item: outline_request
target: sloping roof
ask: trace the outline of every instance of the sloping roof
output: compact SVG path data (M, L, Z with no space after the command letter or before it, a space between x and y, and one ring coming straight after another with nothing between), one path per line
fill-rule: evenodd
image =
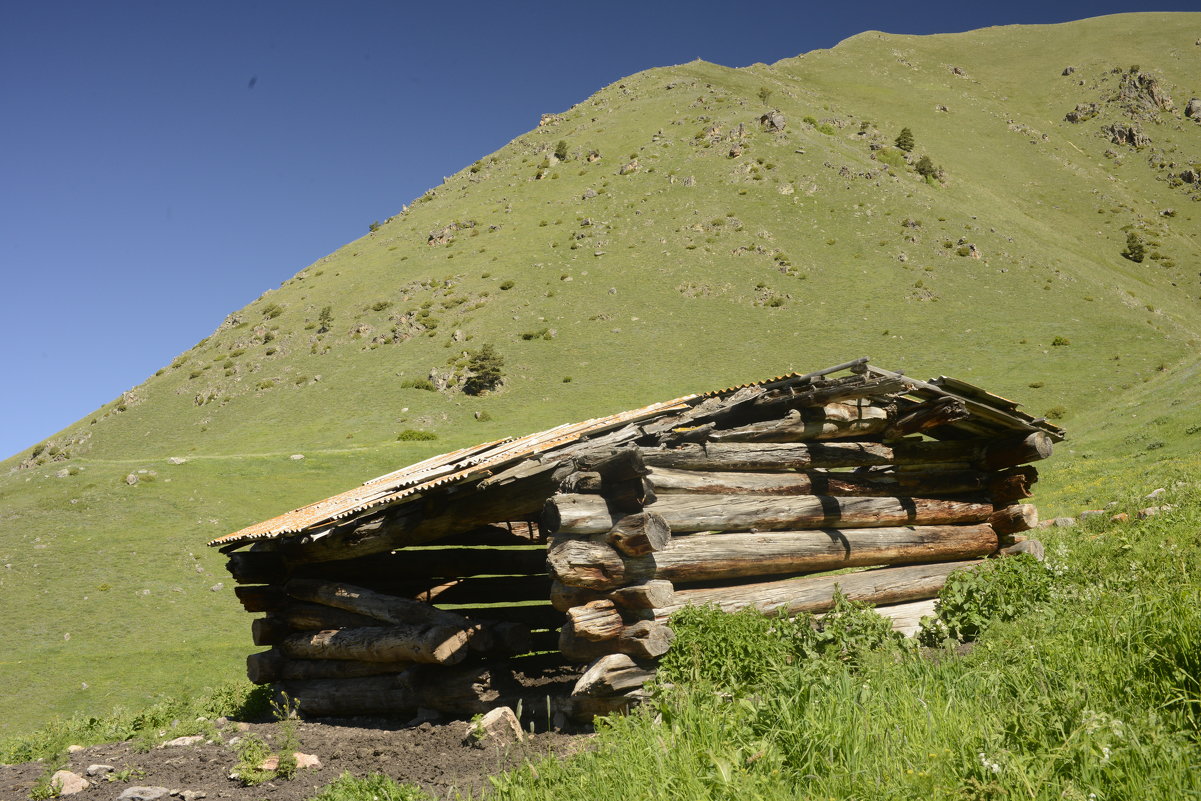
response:
M873 377L898 377L902 375L869 365L866 357L808 374L794 373L699 394L693 394L611 415L556 427L520 437L498 440L442 454L370 480L357 487L211 541L208 545L233 547L257 540L272 539L335 525L339 521L390 505L416 500L429 492L458 484L485 479L520 462L560 448L686 410L712 398L723 398L753 387L771 389L793 386L847 369ZM905 377L911 388L905 395L922 401L947 396L962 400L972 416L952 425L966 435L981 435L1003 430L1043 431L1059 442L1065 435L1059 427L1019 411L1017 403L992 394L970 384L944 376L925 382ZM634 430L628 439L637 438L642 432Z

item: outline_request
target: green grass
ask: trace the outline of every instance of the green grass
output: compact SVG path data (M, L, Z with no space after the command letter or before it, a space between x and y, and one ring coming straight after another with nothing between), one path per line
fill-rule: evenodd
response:
M714 618L689 628L690 647L704 671L676 670L669 678L689 681L658 693L653 702L627 718L613 718L600 728L595 749L570 759L548 759L496 779L496 798L519 800L567 796L583 799L802 798L921 798L1150 799L1201 798L1201 494L1194 486L1171 495L1177 510L1141 523L1048 535L1050 557L1044 570L1054 577L1050 598L1008 622L991 622L966 657L888 644L857 658L781 658L796 649L796 631L784 625L746 638L747 620ZM740 667L713 673L714 663Z
M1072 437L1045 468L1038 501L1047 515L1110 502L1113 490L1170 457L1192 471L1201 416L1194 398L1201 340L1201 227L1187 188L1171 188L1147 156L1109 143L1099 128L1123 114L1111 105L1085 124L1063 122L1066 110L1113 94L1113 66L1141 65L1176 99L1177 115L1141 123L1159 153L1183 163L1201 153L1201 128L1177 114L1196 90L1198 14L1135 14L1056 26L1015 26L928 38L866 32L830 49L737 70L699 61L627 76L456 174L367 235L322 258L235 314L206 339L122 397L3 463L0 478L0 597L12 634L0 670L1 736L28 731L58 714L143 705L158 697L217 684L241 673L249 628L207 540L441 451L795 370L815 369L861 355L914 376L949 374L1021 401L1036 415L1056 411ZM431 370L442 371L487 342L504 358L504 388L480 397L429 390ZM947 175L943 184L925 182L886 149L903 126ZM532 180L538 164L563 140L571 153L601 152L599 161L571 160L554 180ZM1133 226L1172 262L1134 264L1119 255ZM763 87L789 122L779 135L758 127ZM427 245L429 232L470 220L448 245ZM744 125L743 155L728 156L738 124ZM122 479L141 469L157 475L132 487ZM617 175L635 155L641 170ZM427 431L436 442L399 439ZM955 255L970 243L982 258Z

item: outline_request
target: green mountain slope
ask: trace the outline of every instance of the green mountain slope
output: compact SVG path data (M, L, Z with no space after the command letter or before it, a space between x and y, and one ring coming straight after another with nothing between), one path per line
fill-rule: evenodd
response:
M604 89L444 181L363 238L318 261L230 317L209 337L139 386L49 440L6 461L0 479L0 597L16 647L0 666L1 732L20 730L54 712L101 707L240 674L246 623L223 581L220 558L203 547L205 540L442 450L792 370L821 367L861 355L921 377L945 372L1023 401L1032 412L1057 416L1074 436L1045 505L1089 502L1097 488L1071 484L1071 460L1104 458L1122 470L1189 453L1198 410L1192 395L1201 327L1201 163L1201 122L1183 114L1190 98L1201 96L1200 14L1133 14L1052 26L1016 26L925 38L866 32L824 51L738 70L700 62L639 73ZM502 388L479 397L461 392L465 356L488 344L504 359ZM1147 244L1141 264L1121 256L1131 232ZM941 171L927 180L914 170L923 154ZM907 126L916 142L908 155L893 144Z

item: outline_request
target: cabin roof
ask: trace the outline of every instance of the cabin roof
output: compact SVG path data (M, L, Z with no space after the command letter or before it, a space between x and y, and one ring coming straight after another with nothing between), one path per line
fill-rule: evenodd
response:
M782 389L799 386L844 370L871 378L903 377L899 374L869 364L865 357L807 374L794 373L698 394L692 394L615 414L560 426L519 437L500 439L438 455L375 478L349 490L258 523L209 542L210 546L232 549L254 541L276 539L292 534L316 531L382 507L406 503L451 486L472 482L487 487L489 478L525 460L535 460L555 450L608 434L617 434L615 442L635 440L643 435L642 425L688 411L706 402L734 400L749 390ZM962 437L994 435L1000 431L1043 431L1056 441L1062 441L1065 433L1058 426L1020 411L1019 404L957 379L942 376L924 382L904 376L909 386L902 396L922 401L948 396L963 401L971 416L951 425L954 434Z

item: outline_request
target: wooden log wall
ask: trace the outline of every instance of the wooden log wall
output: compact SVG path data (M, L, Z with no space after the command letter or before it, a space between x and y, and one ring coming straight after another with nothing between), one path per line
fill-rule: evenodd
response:
M521 697L521 687L512 679L511 656L558 649L558 629L566 616L550 604L551 581L546 571L545 548L536 523L524 522L485 526L447 536L434 546L408 548L356 558L319 561L290 560L285 549L258 548L231 554L227 567L240 585L234 590L248 611L266 613L252 621L253 643L271 648L248 656L247 673L252 683L280 685L309 715L416 714L420 707L458 716L487 710L492 704Z
M688 604L715 604L726 611L753 608L767 614L824 613L838 592L875 605L901 630L913 630L952 571L998 555L1040 552L1022 533L1037 525L1037 510L1027 501L1038 473L1029 463L1051 455L1048 435L1010 430L994 436L968 436L950 425L968 416L963 403L949 396L919 403L902 396L912 388L902 376L853 377L782 389L754 387L697 404L686 411L518 463L475 484L341 524L320 536L301 536L232 553L228 566L246 610L264 614L252 622L253 642L270 649L249 656L248 675L255 683L278 683L313 715L408 714L422 708L471 715L518 693L508 666L514 655L552 651L571 664L586 665L566 707L578 719L629 708L673 642L670 614Z
M628 447L611 457L624 466L623 483L594 471L568 474L545 504L541 525L550 536L548 551L552 605L567 614L558 644L566 659L588 665L571 698L577 718L626 708L640 697L642 683L653 675L657 659L671 647L670 615L687 604L714 604L727 611L751 608L767 614L825 613L838 593L878 606L898 630L913 632L951 572L1014 549L1014 538L1037 524L1037 510L1025 501L1038 473L1026 463L1050 456L1052 440L1041 432L936 440L921 435L967 417L963 403L945 396L922 404L897 397L908 385L893 379L876 383L877 391L839 400L833 391L797 401L748 406L742 415L715 407L701 425L659 430L657 442ZM631 503L630 486L640 487L641 503ZM828 574L847 568L868 568L859 572Z

